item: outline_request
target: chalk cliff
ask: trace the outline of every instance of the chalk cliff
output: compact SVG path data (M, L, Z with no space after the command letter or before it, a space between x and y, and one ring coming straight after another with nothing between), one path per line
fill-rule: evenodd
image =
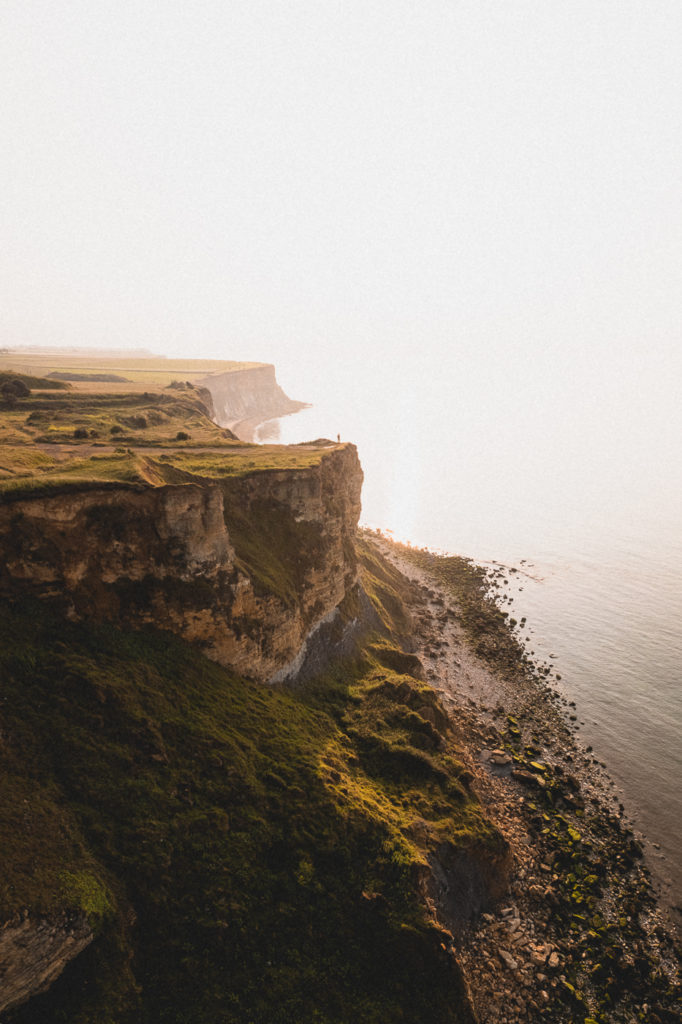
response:
M244 439L249 439L254 426L263 421L292 413L306 407L306 403L291 400L277 383L274 366L269 363L233 372L210 375L198 382L198 386L207 389L212 397L215 418L219 425L233 430Z
M93 489L16 501L0 508L0 592L9 595L22 592L58 603L72 619L110 620L136 629L148 624L184 637L214 660L260 682L287 675L287 667L298 658L309 634L338 607L355 582L357 569L353 538L359 516L362 473L354 446L349 445L324 453L318 464L304 469L260 471L243 477L160 486Z

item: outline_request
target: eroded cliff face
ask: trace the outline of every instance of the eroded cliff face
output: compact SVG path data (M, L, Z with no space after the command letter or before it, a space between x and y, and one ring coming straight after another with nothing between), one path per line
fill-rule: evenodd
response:
M287 666L295 665L308 635L333 612L355 582L358 567L352 541L359 515L362 474L354 445L323 453L319 464L305 469L260 471L249 476L162 486L93 490L20 500L0 508L0 592L10 595L25 593L60 604L72 619L96 618L138 628L147 624L182 636L216 661L260 682L287 676Z
M221 426L236 430L239 437L249 439L253 426L263 421L295 412L305 407L305 403L291 400L277 383L273 364L263 365L229 373L211 375L198 382L200 387L209 391L211 395L216 422Z

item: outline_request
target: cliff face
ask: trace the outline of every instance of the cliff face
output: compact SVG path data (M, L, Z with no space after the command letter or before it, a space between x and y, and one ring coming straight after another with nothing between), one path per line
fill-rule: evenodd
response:
M362 474L354 446L331 449L317 465L301 470L267 470L243 477L155 487L94 490L20 500L0 509L0 593L11 595L19 591L56 602L74 620L96 618L135 628L148 624L188 639L212 659L260 682L287 675L287 666L295 664L309 634L334 611L356 580L356 562L352 539L359 515Z
M199 386L209 391L212 397L216 420L220 426L236 430L238 436L247 439L256 423L295 412L305 407L305 403L291 400L277 383L274 365L263 365L229 373L211 375L198 382Z

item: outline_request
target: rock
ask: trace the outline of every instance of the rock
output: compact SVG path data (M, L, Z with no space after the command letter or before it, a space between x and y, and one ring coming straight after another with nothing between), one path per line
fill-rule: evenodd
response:
M362 473L355 449L351 445L323 453L318 462L303 470L282 470L201 482L46 493L0 505L0 591L15 594L20 587L38 598L60 592L74 620L107 620L124 629L156 628L178 635L221 664L260 682L279 682L296 675L314 646L315 630L326 628L357 579L357 560L352 543L359 515ZM266 544L256 530L261 508L276 516L284 536L298 539L286 557L297 565L296 608L290 607L285 593L265 592L238 553L241 524L248 520L253 544ZM126 601L120 599L120 585L126 586Z
M511 773L512 777L523 784L534 786L544 789L546 786L545 780L535 773L522 769L514 769Z
M0 926L0 963L2 982L0 989L0 1012L19 1005L35 995L45 991L62 972L67 963L79 954L95 937L84 913L63 913L56 918L32 920L25 909L20 922L10 921Z
M508 969L513 971L518 969L518 964L510 952L501 948L498 948L498 954L504 966Z
M553 969L557 969L560 964L560 960L558 955L556 952L552 952L547 960L547 966Z

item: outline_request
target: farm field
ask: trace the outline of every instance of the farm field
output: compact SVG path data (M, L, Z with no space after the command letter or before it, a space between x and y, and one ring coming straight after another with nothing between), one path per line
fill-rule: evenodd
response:
M68 378L74 390L90 392L106 391L113 393L140 392L154 388L165 387L175 381L188 381L194 383L213 373L228 373L253 368L261 364L255 362L195 359L173 359L160 356L117 353L110 355L82 350L67 352L56 350L33 351L17 349L0 351L0 372L11 371L46 378L53 374L59 374L61 379ZM112 380L95 380L104 376L119 378Z

